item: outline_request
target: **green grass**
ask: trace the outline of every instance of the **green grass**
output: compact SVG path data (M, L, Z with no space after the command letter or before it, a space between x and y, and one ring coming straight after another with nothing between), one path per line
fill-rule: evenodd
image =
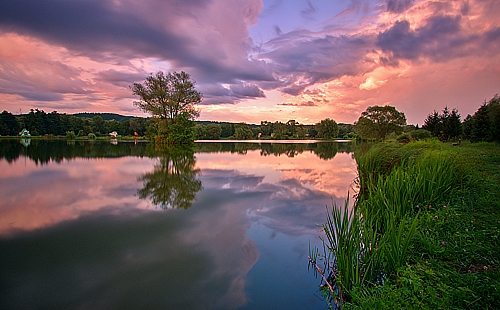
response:
M399 308L422 309L496 309L500 307L500 278L498 273L500 257L500 145L481 143L474 144L464 143L459 147L432 141L410 143L404 146L393 144L379 144L357 156L361 190L354 209L334 207L324 226L326 237L327 249L331 255L331 271L336 277L343 308L362 309L392 309Z

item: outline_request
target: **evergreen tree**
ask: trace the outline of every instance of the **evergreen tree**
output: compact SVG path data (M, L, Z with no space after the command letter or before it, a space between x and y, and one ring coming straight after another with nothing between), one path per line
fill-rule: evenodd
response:
M473 117L469 114L468 114L463 123L463 131L464 139L466 139L470 140L472 131L473 123Z
M487 105L485 102L478 110L474 115L474 119L472 128L471 133L471 142L486 141L490 134L490 119L488 114Z
M454 138L459 137L463 134L463 128L460 114L459 114L457 109L454 108L449 116L444 122L444 126L447 133L450 139Z
M490 118L490 135L489 140L491 141L495 141L500 142L500 98L497 93L490 101L488 105L488 114Z
M461 136L463 132L460 114L458 112L455 108L450 112L449 108L446 106L443 110L441 114L436 111L428 115L424 122L423 129L430 131L433 136L438 137L442 141L447 141L450 139L456 138Z
M424 129L431 132L433 136L439 136L440 132L442 131L442 127L441 118L438 113L435 109L433 113L428 115L424 122L422 129Z

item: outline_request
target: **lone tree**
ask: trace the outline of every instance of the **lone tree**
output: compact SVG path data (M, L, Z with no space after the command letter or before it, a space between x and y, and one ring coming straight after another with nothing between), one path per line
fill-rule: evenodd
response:
M406 123L406 118L403 112L397 111L395 107L386 105L388 106L372 106L367 108L361 115L355 125L356 132L364 139L380 139L384 140L389 134L393 132L397 134L401 134Z
M194 121L200 114L195 104L201 103L202 94L196 90L194 86L195 82L191 80L190 75L183 71L164 74L161 70L156 73L148 76L143 84L139 83L135 83L130 86L134 95L139 96L140 101L135 101L134 105L145 112L151 114L156 123L157 134L154 140L159 143L167 143L168 145L190 143L194 141Z

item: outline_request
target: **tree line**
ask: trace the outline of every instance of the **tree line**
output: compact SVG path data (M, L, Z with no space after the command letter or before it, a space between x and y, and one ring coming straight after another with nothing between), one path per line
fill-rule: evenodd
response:
M146 118L135 118L127 117L122 121L118 121L114 119L104 120L102 116L93 114L95 116L85 118L85 114L70 115L53 111L49 113L38 109L31 109L29 113L25 114L16 115L4 110L0 115L0 135L5 136L17 136L23 128L27 129L31 135L36 136L52 135L57 136L66 136L68 132L72 132L77 136L86 136L89 134L95 134L96 136L107 135L111 132L115 131L121 136L132 135L136 132L142 136L146 134L150 120Z
M195 129L195 133L196 139L207 139L211 140L226 139L248 140L249 139L271 139L278 140L299 139L318 138L323 139L350 138L354 135L353 126L350 124L338 124L333 120L329 119L325 119L317 123L310 125L302 124L294 120L290 120L285 123L278 121L273 122L265 121L261 121L260 125L243 123L215 122L197 122Z
M192 127L194 139L202 140L235 139L241 140L254 139L305 139L309 138L382 140L388 138L403 140L426 138L433 136L442 141L465 139L472 141L500 141L500 95L495 95L490 101L485 101L473 115L468 115L462 122L458 109L445 107L440 114L435 110L426 117L421 128L406 124L406 118L403 112L397 111L395 107L387 106L373 106L366 109L355 124L338 124L333 120L328 118L311 125L302 124L294 120L290 120L285 123L279 121L273 122L261 121L260 125L241 123L198 121ZM28 129L32 135L48 135L65 136L69 132L74 132L76 136L85 136L89 134L106 135L113 131L123 136L132 135L136 133L140 136L155 137L155 123L152 118L126 117L114 114L84 113L72 115L59 113L55 111L48 113L42 110L32 109L26 114L14 115L7 111L3 111L0 115L0 136L17 136L23 128Z
M123 136L138 134L140 136L154 135L155 125L151 117L144 118L140 117L125 117L114 114L106 118L112 117L123 120L106 119L99 113L81 113L73 115L53 111L49 113L38 109L31 109L29 113L16 115L4 110L0 115L0 136L17 136L23 128L29 130L31 135L36 136L50 135L59 136L65 136L70 131L74 132L76 136L86 136L91 133L97 136L108 135L112 130ZM354 133L352 124L338 124L330 119L326 119L313 125L305 125L291 119L285 123L277 121L276 122L262 121L260 125L243 123L203 121L196 121L193 130L195 139L208 139L212 140L225 139L236 139L240 140L253 139L290 139L323 138L327 139L340 138L351 138Z
M500 142L500 97L496 94L489 102L485 102L473 115L468 115L462 123L461 117L456 107L451 110L446 106L441 113L434 111L427 116L421 127L406 124L406 118L404 113L397 111L395 107L389 106L375 106L369 107L363 112L358 120L354 125L354 130L362 139L373 140L383 140L387 138L394 138L401 141L417 140L433 136L444 142L449 141L456 141L462 139L470 140L472 142L484 141L493 142L493 141Z

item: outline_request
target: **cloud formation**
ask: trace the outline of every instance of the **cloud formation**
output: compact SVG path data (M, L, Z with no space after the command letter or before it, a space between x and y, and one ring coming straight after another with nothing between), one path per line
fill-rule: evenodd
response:
M498 67L500 40L500 2L493 0L388 0L381 2L373 0L356 0L328 3L312 0L300 1L285 5L281 0L267 4L260 0L237 0L229 2L221 0L193 0L178 2L156 0L142 3L131 0L74 0L20 0L0 2L0 108L12 111L34 107L57 107L66 112L80 112L82 108L104 112L129 112L134 110L128 85L141 81L150 73L158 71L185 71L191 74L204 96L202 117L209 120L215 105L230 104L217 110L226 112L226 121L238 121L238 110L252 106L254 122L259 122L267 112L286 102L290 108L281 117L297 118L294 113L301 114L303 119L316 119L328 111L331 118L346 122L353 122L369 104L392 104L403 110L412 110L418 99L398 96L394 85L411 90L415 85L404 79L410 74L434 70L435 66L447 63L447 71L468 59L462 71L477 102L450 102L455 96L450 92L441 92L428 99L439 105L455 106L467 113L473 113L483 100L494 95L499 90L491 83L478 89L474 80L484 67L494 68L494 77L499 78L500 71ZM407 118L412 122L425 118L426 111ZM307 93L322 88L321 98ZM391 73L372 81L369 76ZM314 102L314 105L304 105L299 102ZM390 98L380 95L393 92Z

